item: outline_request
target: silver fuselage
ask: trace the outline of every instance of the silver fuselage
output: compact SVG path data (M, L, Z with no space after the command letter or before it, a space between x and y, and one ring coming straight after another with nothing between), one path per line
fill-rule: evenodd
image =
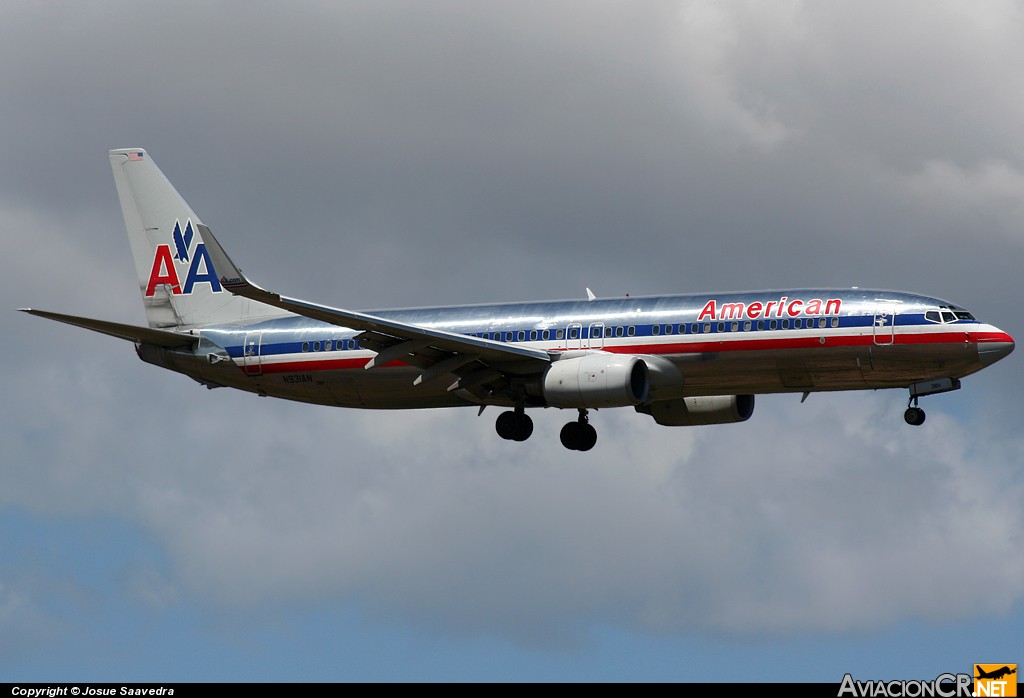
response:
M798 289L794 290L496 304L367 311L373 315L433 329L538 348L565 356L588 352L605 352L643 356L653 368L650 399L667 400L685 396L898 388L940 377L959 378L975 372L1012 351L1013 338L994 326L981 323L964 310L940 299L906 293L874 290ZM498 394L484 400L441 381L413 385L422 370L396 361L370 371L364 368L375 352L359 346L358 332L294 315L247 324L191 328L202 340L195 351L139 346L143 359L189 375L210 386L228 386L275 397L336 406L391 409L510 403Z

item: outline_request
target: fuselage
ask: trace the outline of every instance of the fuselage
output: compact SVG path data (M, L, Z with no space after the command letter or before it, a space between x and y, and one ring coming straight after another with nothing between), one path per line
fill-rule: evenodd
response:
M962 378L1005 356L1013 347L1013 339L999 328L979 322L969 311L937 298L899 292L872 290L799 289L795 290L555 301L366 311L371 315L474 337L528 346L563 355L599 352L645 356L652 367L651 399L666 400L687 396L898 388L936 378ZM202 340L196 351L150 349L142 358L188 374L209 385L224 385L278 397L328 405L387 409L510 403L498 396L489 401L448 387L447 382L413 385L413 380L422 370L397 360L368 372L364 367L377 352L360 346L359 332L298 316L287 316L246 324L192 328Z

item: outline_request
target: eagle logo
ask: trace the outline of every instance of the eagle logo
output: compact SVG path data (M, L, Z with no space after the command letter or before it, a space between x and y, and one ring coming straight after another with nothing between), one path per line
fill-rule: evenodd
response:
M179 221L176 220L172 234L173 241L176 249L175 259L185 263L189 263L189 250L194 237L194 233L191 221L188 218L184 233L182 232Z

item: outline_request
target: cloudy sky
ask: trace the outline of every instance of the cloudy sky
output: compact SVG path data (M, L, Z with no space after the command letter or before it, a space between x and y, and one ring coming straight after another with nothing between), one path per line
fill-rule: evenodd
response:
M139 324L145 322L106 153L109 148L143 146L251 277L268 288L342 307L361 308L573 297L632 294L818 286L896 288L944 297L1018 336L1024 233L1024 12L1020 2L711 2L588 2L88 3L69 5L14 1L5 4L0 30L0 217L0 295L7 306L0 429L0 671L8 680L607 679L755 680L930 677L981 662L1021 662L1024 618L1024 446L1020 353L965 381L961 392L927 398L928 425L906 427L903 392L766 397L746 424L670 430L628 410L598 412L599 445L586 455L561 449L556 436L567 415L544 411L524 445L497 439L490 411L363 412L313 407L216 390L139 362L129 344L13 312L29 306Z

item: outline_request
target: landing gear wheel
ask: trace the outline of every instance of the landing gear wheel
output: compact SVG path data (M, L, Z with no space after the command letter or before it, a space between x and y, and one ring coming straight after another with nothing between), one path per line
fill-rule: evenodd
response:
M570 450L578 450L577 445L580 440L580 434L582 425L576 422L569 422L563 426L560 432L560 440L563 446Z
M501 438L520 442L526 440L532 435L534 427L532 419L524 413L516 411L506 411L499 415L495 424L496 431Z
M511 440L519 442L525 441L532 435L534 427L532 419L525 414L514 413L516 418L515 425L515 429Z
M581 409L578 421L567 423L560 432L560 441L567 449L579 451L587 451L593 448L597 440L597 433L595 428L589 424L586 410Z
M507 411L500 414L497 419L495 425L496 430L499 436L506 440L511 440L515 431L515 413L511 411Z
M597 433L595 428L592 425L586 424L582 426L580 436L581 438L576 450L583 451L588 451L593 448L597 440Z
M908 407L904 415L906 423L913 426L920 426L925 422L926 416L924 410L918 407Z

